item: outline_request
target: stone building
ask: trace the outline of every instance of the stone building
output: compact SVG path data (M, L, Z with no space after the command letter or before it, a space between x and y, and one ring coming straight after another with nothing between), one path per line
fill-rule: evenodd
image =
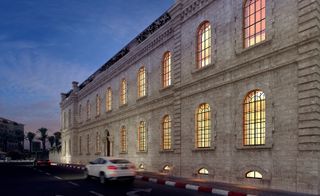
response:
M23 152L24 146L24 125L11 120L10 120L0 117L0 151L7 152L16 151Z
M166 172L172 175L205 178L219 182L238 183L291 191L320 194L320 188L320 63L320 4L317 0L177 0L173 6L80 85L73 81L71 91L61 94L62 154L62 162L85 163L99 156L114 156L126 158L132 161L141 169L149 171Z

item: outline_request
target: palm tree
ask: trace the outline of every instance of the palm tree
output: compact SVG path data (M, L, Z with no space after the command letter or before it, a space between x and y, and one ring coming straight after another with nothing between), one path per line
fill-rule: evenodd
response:
M26 138L27 136L27 138L29 142L30 152L31 154L32 147L32 143L34 139L36 134L32 132L28 132Z
M43 128L43 127L39 129L38 128L38 132L40 132L40 135L39 140L41 140L43 149L43 152L47 151L46 150L46 140L48 136L47 133L48 129L47 128Z
M55 145L56 147L60 145L61 136L61 132L56 132L54 133L55 141Z
M51 149L52 148L55 142L55 137L54 136L50 136L49 135L48 140L50 144Z

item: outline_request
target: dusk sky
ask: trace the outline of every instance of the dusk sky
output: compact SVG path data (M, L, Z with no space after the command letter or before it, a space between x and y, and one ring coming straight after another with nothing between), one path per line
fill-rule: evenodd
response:
M21 123L25 124L25 132L34 131L41 127L47 127L51 133L60 130L60 110L59 105L61 92L66 92L70 90L72 81L77 81L81 83L164 12L174 4L174 0L0 0L0 116Z

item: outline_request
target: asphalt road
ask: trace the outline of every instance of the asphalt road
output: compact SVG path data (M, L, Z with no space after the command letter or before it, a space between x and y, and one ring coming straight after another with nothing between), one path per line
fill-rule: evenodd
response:
M22 166L4 165L0 165L0 196L13 196L17 195L22 196L76 196L88 195L93 196L100 196L104 195L109 196L154 196L176 196L180 195L187 196L198 196L211 195L213 194L202 193L190 190L182 189L139 180L136 180L132 185L118 182L109 182L104 185L98 183L98 181L93 179L89 180L85 180L83 177L83 172L79 170L59 167L55 166L44 167Z

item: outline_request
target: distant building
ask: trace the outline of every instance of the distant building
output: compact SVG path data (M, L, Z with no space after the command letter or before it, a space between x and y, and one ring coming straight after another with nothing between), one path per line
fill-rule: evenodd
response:
M79 162L86 163L100 156L115 156L129 159L141 169L148 171L169 173L176 176L205 178L213 181L239 184L307 193L320 194L320 25L320 0L177 0L173 6L82 83L73 82L72 88L69 92L61 94L62 161L75 163Z
M24 141L24 125L7 119L3 118L0 117L0 151L7 152L14 151L18 151L22 152L23 151Z
M31 152L38 152L42 151L41 146L41 142L39 141L32 141Z

